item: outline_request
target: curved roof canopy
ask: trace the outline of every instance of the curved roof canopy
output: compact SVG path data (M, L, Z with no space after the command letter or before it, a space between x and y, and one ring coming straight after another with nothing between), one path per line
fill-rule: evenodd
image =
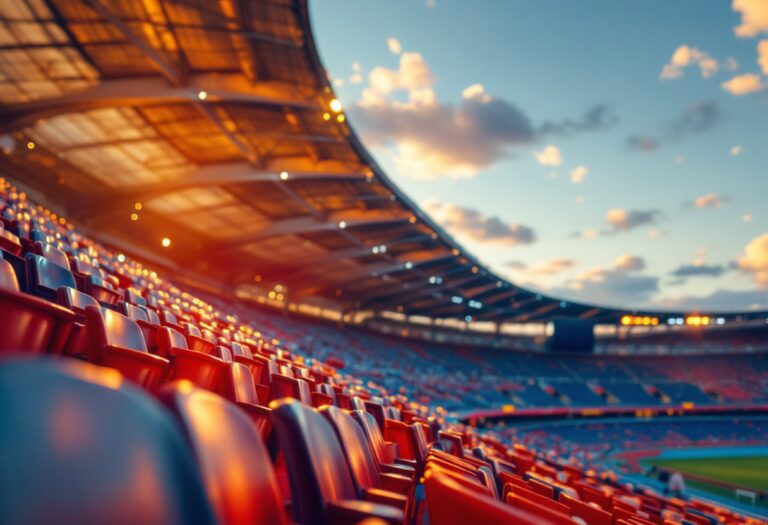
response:
M514 286L482 266L401 192L377 166L350 127L331 90L312 38L306 0L16 0L0 3L0 169L99 238L172 269L203 275L236 289L267 283L283 285L292 301L319 297L345 311L366 310L399 311L409 315L522 323L566 315L612 323L628 312L563 301ZM164 236L173 240L168 250L160 247Z

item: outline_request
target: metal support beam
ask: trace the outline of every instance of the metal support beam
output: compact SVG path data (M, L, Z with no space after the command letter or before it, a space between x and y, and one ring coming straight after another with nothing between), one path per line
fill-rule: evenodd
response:
M237 75L211 77L206 75L192 76L184 86L174 86L160 78L128 78L102 81L98 85L80 92L57 97L0 107L0 131L6 132L29 126L40 120L66 114L108 107L139 107L159 104L178 103L197 103L208 105L223 102L273 106L281 108L285 106L319 110L321 106L314 100L301 95L294 89L288 88L284 93L267 84L248 85ZM200 101L199 94L203 90L206 94L205 101Z
M152 46L148 41L133 32L130 28L122 19L117 16L106 6L97 0L84 0L87 4L116 28L130 43L134 45L149 59L155 64L160 72L174 85L180 85L184 83L186 79L187 73L186 69L180 63L173 63L157 49Z

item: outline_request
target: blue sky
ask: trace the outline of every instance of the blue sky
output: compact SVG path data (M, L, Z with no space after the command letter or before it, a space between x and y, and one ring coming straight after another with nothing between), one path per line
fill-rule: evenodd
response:
M310 4L315 36L323 60L352 124L384 169L422 207L490 267L519 284L574 299L614 305L725 309L768 308L768 108L768 5L766 0L643 2L544 0L488 0L477 2L458 0L313 0Z

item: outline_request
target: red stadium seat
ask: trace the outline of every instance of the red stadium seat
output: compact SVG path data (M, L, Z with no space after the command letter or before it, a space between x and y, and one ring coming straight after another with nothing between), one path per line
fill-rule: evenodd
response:
M523 509L514 508L503 504L462 485L446 473L439 471L429 471L424 482L429 515L430 525L464 525L469 523L503 525L557 525L546 517L529 512Z
M114 288L105 278L102 271L90 264L78 258L70 258L70 265L78 281L78 289L94 297L99 303L107 305L114 305L119 301L120 295Z
M559 497L559 501L569 507L571 515L579 517L583 519L590 525L611 525L612 521L612 515L608 512L594 507L584 502L571 497L566 494L561 493Z
M0 354L15 353L59 353L63 350L71 332L75 317L73 312L63 307L19 291L16 275L8 261L0 258L0 335Z
M309 406L313 405L310 389L308 383L304 380L291 377L281 374L273 374L270 389L270 400L276 400L286 398L293 398Z
M370 446L363 431L350 415L335 406L328 405L318 410L332 426L346 456L359 497L380 503L395 506L408 514L413 498L414 484L412 479L405 476L380 472L372 453Z
M254 425L237 407L218 395L205 390L196 388L190 382L174 382L163 386L157 396L174 412L186 434L199 466L200 471L218 522L222 525L285 524L289 521L282 504L270 458Z
M295 400L284 400L273 403L273 416L279 444L285 456L292 496L291 507L294 519L301 523L352 523L368 518L378 518L389 524L400 524L403 520L403 512L393 507L359 500L346 459L332 427L323 417L312 409Z
M0 367L0 449L3 453L0 481L0 519L3 523L24 525L64 523L71 524L123 523L129 522L150 525L196 524L207 525L216 523L194 461L183 436L168 413L153 400L124 380L117 371L69 360L26 360L6 362Z
M22 247L21 243L19 239L16 235L11 232L4 229L5 228L0 228L0 249L8 252L14 255L19 255L22 251Z
M210 354L197 351L187 348L187 339L177 331L168 327L163 327L159 329L158 340L158 355L168 356L174 360L169 375L168 380L180 380L185 379L190 381L199 387L218 392L221 388L221 381L226 368L232 360L228 349L221 347L213 347Z
M99 307L98 303L94 298L75 289L65 286L58 289L57 298L57 303L62 306L71 310L75 313L75 321L72 326L71 332L64 351L65 354L87 357L89 350L89 343L86 322L86 307L89 306Z
M148 353L141 329L133 321L118 312L102 307L86 306L86 313L87 328L90 340L91 354L96 363L117 369L127 378L151 390L157 387L165 377L169 364L168 360L156 355Z
M157 353L160 327L159 324L150 322L149 314L146 310L134 304L122 301L118 305L118 311L132 320L139 326L144 337L147 348L150 353Z

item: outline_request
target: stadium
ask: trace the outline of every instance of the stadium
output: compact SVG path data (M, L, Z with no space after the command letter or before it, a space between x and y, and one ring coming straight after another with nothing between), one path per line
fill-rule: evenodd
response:
M568 289L530 280L572 266L564 261L515 278L487 255L534 243L537 236L525 225L501 224L512 239L475 251L464 241L470 220L498 226L498 218L465 213L460 221L441 220L440 207L410 195L429 184L475 184L473 176L408 181L368 127L377 118L411 140L461 124L452 154L465 151L473 130L489 119L482 141L507 140L454 165L502 163L500 148L541 147L553 137L569 140L617 126L604 108L586 113L590 118L532 125L507 103L472 83L455 105L443 104L429 72L404 77L421 59L390 37L389 50L402 69L372 68L367 85L356 62L348 79L326 67L336 49L363 54L365 33L376 33L374 10L391 11L403 28L411 23L393 6L298 0L0 0L0 524L384 524L699 525L768 523L768 308L765 301L768 244L750 243L740 258L718 267L700 261L668 274L687 287L683 274L755 281L743 305L605 299L594 287L646 269L644 261L628 256ZM654 240L673 221L656 209L609 211L606 226L554 242L620 242L637 227L654 227L647 237ZM653 137L629 137L627 144L652 156L663 140L680 149L721 120L713 103L697 103L688 116ZM701 81L740 66L683 45L653 82ZM676 207L681 215L735 205L737 185L757 199L766 194L759 160L745 180L725 177L734 195L699 197ZM742 23L729 38L755 38L768 32L768 6L761 0L718 5ZM761 76L739 73L719 90L741 102L762 96ZM456 16L460 6L419 1L420 16ZM725 243L737 226L701 227L696 233ZM541 166L560 166L560 150L548 145L536 159ZM511 183L524 201L546 200L519 178ZM401 119L430 108L426 125L408 129ZM360 46L349 45L335 24L362 25L350 31ZM768 40L760 41L758 64L768 76ZM742 111L750 121L766 109L765 99ZM757 208L740 222L762 232ZM438 155L421 142L416 157L425 163ZM367 88L358 104L344 90L360 84ZM580 185L588 169L572 170L568 184ZM738 160L749 147L732 146L729 157ZM589 257L614 249L592 243ZM397 90L409 92L407 101L386 98ZM529 134L515 134L505 114ZM668 187L649 190L661 200Z

